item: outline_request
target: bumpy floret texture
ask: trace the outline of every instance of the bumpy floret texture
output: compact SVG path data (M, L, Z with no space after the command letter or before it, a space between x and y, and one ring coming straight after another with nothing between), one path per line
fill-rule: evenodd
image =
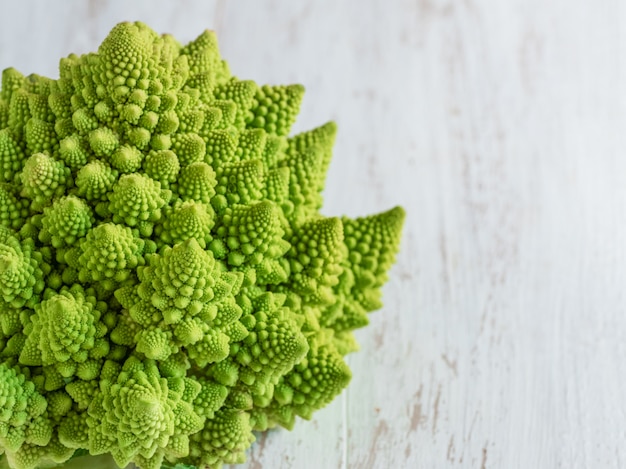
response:
M400 208L365 218L325 217L318 212L337 127L332 123L289 137L305 90L301 85L263 86L233 76L219 54L214 34L207 31L183 47L170 35L160 36L142 23L117 24L95 53L61 59L58 80L5 69L0 94L0 456L14 469L30 469L62 463L74 456L110 454L120 467L132 462L144 469L183 465L214 468L243 461L256 431L293 426L297 417L308 419L347 387L351 375L343 356L358 348L352 332L368 323L368 313L381 307L381 290L397 251L405 212Z

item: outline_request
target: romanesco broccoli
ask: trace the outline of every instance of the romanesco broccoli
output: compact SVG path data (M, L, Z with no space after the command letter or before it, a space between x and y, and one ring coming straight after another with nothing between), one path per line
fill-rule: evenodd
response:
M367 324L369 312L380 307L381 289L398 248L405 211L399 207L378 215L355 219L324 217L318 212L336 130L333 122L289 138L305 90L301 85L263 86L233 76L218 51L215 35L208 31L183 47L170 35L159 36L144 24L128 22L116 25L95 53L61 59L58 80L5 69L0 94L0 457L14 469L28 469L63 462L75 456L110 454L120 467L132 462L144 469L157 469L163 466L212 467L243 462L254 434L277 425L292 429L297 416L308 419L346 387L352 375L342 356L358 348L351 331Z

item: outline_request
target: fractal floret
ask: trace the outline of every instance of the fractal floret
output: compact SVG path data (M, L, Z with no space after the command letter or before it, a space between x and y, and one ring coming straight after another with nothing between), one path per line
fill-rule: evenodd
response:
M205 468L243 462L256 432L279 426L291 429L297 417L308 419L347 387L351 374L343 356L358 349L352 331L368 324L368 313L381 307L381 290L398 249L405 212L399 207L376 215L353 219L321 216L321 194L336 132L334 122L289 137L305 90L300 85L261 85L234 77L219 54L214 33L207 31L184 47L169 35L159 35L142 23L118 23L95 53L61 59L59 79L23 74L13 69L3 70L0 101L0 460L13 469L31 469L63 463L73 457L109 455L120 468L132 463L143 469L181 465Z

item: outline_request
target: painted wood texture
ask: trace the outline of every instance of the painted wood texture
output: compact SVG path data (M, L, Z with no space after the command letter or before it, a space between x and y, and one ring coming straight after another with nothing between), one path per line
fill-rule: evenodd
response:
M57 59L69 53L93 51L116 21L139 19L186 42L206 28L217 29L223 53L238 76L271 83L301 82L308 88L296 132L335 119L340 128L325 195L325 214L365 215L402 204L408 212L402 249L384 294L385 308L371 316L371 325L357 334L363 350L347 359L355 375L348 390L309 423L299 422L294 432L278 431L262 436L250 453L247 469L274 468L618 468L626 466L626 316L626 143L625 4L619 1L549 0L394 0L290 2L269 1L26 1L3 2L0 18L0 67L14 66L25 72L55 74Z

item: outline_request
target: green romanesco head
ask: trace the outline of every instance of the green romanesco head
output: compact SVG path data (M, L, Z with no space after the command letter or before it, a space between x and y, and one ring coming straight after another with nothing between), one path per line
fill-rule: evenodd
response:
M220 55L214 33L207 31L184 47L169 35L160 36L141 22L117 24L95 52L61 59L58 80L5 69L0 90L0 453L13 469L31 469L63 462L75 455L110 453L120 467L132 462L143 469L182 465L215 468L244 461L254 433L279 425L291 429L297 417L308 419L347 387L351 374L343 356L357 348L352 331L368 323L368 313L381 307L381 290L398 249L405 211L398 207L381 214L355 219L322 216L322 193L337 129L333 122L290 137L304 92L302 85L261 85L234 77Z

